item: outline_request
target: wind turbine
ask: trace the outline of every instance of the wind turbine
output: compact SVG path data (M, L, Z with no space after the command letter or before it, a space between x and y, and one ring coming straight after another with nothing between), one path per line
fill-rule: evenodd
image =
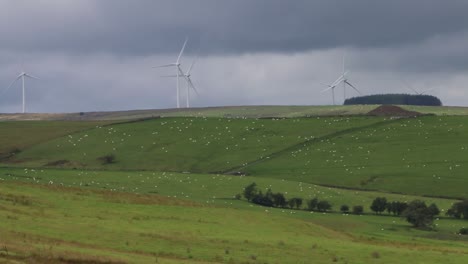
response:
M422 95L426 94L426 93L434 90L434 88L427 89L420 92L409 85L405 83L404 83L406 87L412 91L417 95Z
M179 75L182 73L183 76L183 73L180 67L180 59L182 55L188 40L187 36L181 50L175 63L168 64L154 67L152 68L171 67L176 67L176 80L177 98L177 108L180 108L180 99L179 80Z
M40 79L27 73L22 69L21 73L17 76L15 80L10 84L6 90L7 90L20 79L22 80L22 113L25 113L25 77L32 78L30 79L35 79L39 80Z
M191 71L198 58L198 56L197 56L192 63L186 73L183 73L182 69L180 72L180 75L183 76L186 81L187 86L186 95L186 107L189 108L190 106L190 89L192 89L198 96L199 94L193 83L191 79ZM177 77L177 75L164 75L166 76L161 76L164 77Z
M350 83L347 77L347 74L350 72L345 70L345 56L343 56L343 71L342 75L337 78L332 84L323 84L329 87L328 88L322 91L324 92L332 89L333 103L335 106L335 99L334 90L341 82L343 85L343 90L344 100L346 100L346 87L347 85L354 89L357 93L361 95L362 94L355 86Z

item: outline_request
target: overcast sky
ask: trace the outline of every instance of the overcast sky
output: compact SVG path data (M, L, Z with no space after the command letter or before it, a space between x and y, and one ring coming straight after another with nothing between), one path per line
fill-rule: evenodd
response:
M186 71L198 53L198 59L192 71L192 79L200 94L191 94L191 104L196 107L234 105L323 105L332 103L331 92L321 93L325 87L320 83L332 83L342 72L342 62L344 54L349 81L364 94L393 93L413 93L410 88L420 91L434 89L427 93L440 97L445 105L468 106L468 0L395 0L389 1L361 0L316 0L293 1L279 0L138 0L0 0L0 112L21 112L21 85L18 81L10 89L6 89L23 69L41 80L26 79L26 106L28 112L67 112L164 108L176 107L176 79L159 77L175 73L175 68L151 68L156 66L175 62L185 38L190 38L181 60L182 68ZM181 79L181 102L185 102L185 81ZM343 102L343 89L336 89L338 104ZM353 90L347 90L347 96L357 96Z

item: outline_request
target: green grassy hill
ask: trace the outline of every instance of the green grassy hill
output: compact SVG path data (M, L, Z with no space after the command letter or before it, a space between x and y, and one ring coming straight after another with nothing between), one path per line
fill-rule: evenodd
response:
M7 157L19 151L23 150L36 144L46 142L52 139L76 132L90 129L102 125L109 124L109 121L92 121L74 122L52 121L30 121L26 122L22 121L13 121L9 122L0 122L0 159Z
M275 117L290 117L325 116L341 116L364 115L379 106L377 105L342 105L332 106L328 105L320 106L263 106L234 106L216 107L169 109L127 110L129 111L93 112L44 114L38 113L16 114L0 114L0 121L36 120L37 121L51 120L60 121L67 121L126 120L157 117L243 117L252 118ZM422 106L401 106L402 108L427 114L444 115L468 115L468 107L462 107L442 106L438 107Z
M316 263L355 263L362 262L397 263L407 256L419 263L464 263L467 253L466 240L461 240L453 233L463 225L464 221L446 220L437 221L439 231L435 233L413 230L401 218L366 215L361 216L338 214L312 214L308 212L266 208L256 206L244 209L245 205L238 208L194 201L155 194L136 194L132 192L105 191L86 188L64 187L57 183L42 185L3 181L0 187L0 209L2 246L0 250L0 260L9 263L217 263L310 263L311 259ZM102 182L102 177L93 178Z
M468 117L441 117L431 116L414 119L403 119L378 127L371 127L308 144L276 155L274 159L265 160L240 169L252 175L263 177L287 178L291 180L345 187L360 188L424 195L432 195L458 197L468 197L466 169L468 165Z
M388 119L377 117L333 117L278 119L230 119L208 118L166 118L107 126L72 134L35 145L19 153L5 164L9 166L79 168L117 170L146 170L205 173L245 173L249 176L283 179L333 186L379 190L420 195L433 195L451 197L467 197L468 193L464 187L465 178L464 169L468 164L465 158L468 148L468 119L463 116L428 116L412 119ZM108 154L115 154L115 163L104 164L99 158Z
M230 119L208 118L164 118L132 123L118 124L73 134L37 145L18 154L10 161L18 166L42 166L59 161L68 161L60 164L66 167L82 167L98 169L139 169L169 171L211 172L222 171L260 158L315 137L319 137L342 130L358 126L364 126L382 121L383 118L353 117L347 118L309 118L287 119ZM116 163L103 165L98 158L111 153L116 156Z
M468 237L459 235L460 228L468 226L468 221L445 217L445 213L457 199L468 197L466 172L468 145L468 118L461 109L424 109L426 113L438 111L437 115L405 118L354 116L376 107L372 106L351 109L346 107L271 107L243 107L165 112L175 116L117 123L78 121L40 121L0 122L0 152L5 153L0 162L0 263L331 263L401 263L409 260L418 263L466 263ZM384 196L389 200L406 202L417 199L436 204L441 210L432 231L414 229L403 218L386 215L374 215L369 207L373 199ZM333 206L331 212L322 213L291 209L262 207L234 197L252 182L256 182L261 191L283 192L287 198L299 197L306 201L315 197L329 201ZM93 118L113 119L144 118L151 114L134 111L135 115L119 113L96 113ZM339 210L341 205L364 205L364 215L342 214ZM107 164L100 158L109 154L115 155L115 160ZM327 116L345 110L347 116Z

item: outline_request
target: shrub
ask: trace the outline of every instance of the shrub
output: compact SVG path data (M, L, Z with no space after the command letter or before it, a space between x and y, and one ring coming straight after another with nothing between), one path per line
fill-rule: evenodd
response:
M372 212L373 211L377 214L381 214L387 207L387 199L384 197L378 197L374 199L370 208L371 208Z
M427 228L431 226L433 222L434 214L434 210L427 206L424 201L418 200L414 200L409 203L407 208L405 210L402 215L406 218L406 220L410 223L415 227L420 228Z
M453 204L451 208L448 210L446 214L453 217L458 218L468 219L468 200L464 200Z
M377 259L380 258L380 253L376 251L372 252L371 255L372 257Z
M332 207L331 205L328 201L324 200L323 200L318 202L317 207L318 211L325 212L331 209Z
M363 211L363 206L359 205L355 205L357 206L353 206L352 212L354 213L352 214L356 214L358 215L362 214L364 210Z
M257 195L258 191L256 186L257 186L255 182L251 183L251 184L244 188L243 194L244 196L249 202Z
M109 155L105 155L98 158L99 161L101 161L101 163L105 165L107 164L111 164L116 162L116 156L113 154L107 154Z
M349 211L349 206L347 205L343 205L340 207L340 211L344 213L350 212Z
M466 227L462 228L459 230L459 234L464 235L468 235L468 228L464 228Z
M308 208L309 211L313 211L317 209L318 199L316 198L311 199L310 202L309 200L307 204Z

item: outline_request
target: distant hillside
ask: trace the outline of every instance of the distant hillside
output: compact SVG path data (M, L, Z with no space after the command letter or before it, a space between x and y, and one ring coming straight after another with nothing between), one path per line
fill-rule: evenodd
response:
M399 94L384 94L380 95L374 95L355 97L345 100L344 105L361 105L363 104L368 105L383 104L406 105L429 106L441 106L442 104L441 100L434 96L428 95L421 95Z

